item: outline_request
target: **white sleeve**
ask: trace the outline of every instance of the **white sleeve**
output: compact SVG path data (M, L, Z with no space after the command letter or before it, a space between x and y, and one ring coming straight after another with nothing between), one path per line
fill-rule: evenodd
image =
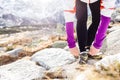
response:
M64 0L64 4L63 2L64 6L63 4L63 10L70 10L74 9L75 5L75 0ZM75 19L75 13L72 13L64 11L64 14L65 22L73 22Z
M115 8L115 1L117 0L103 0L102 4L100 5L104 6L104 9L101 10L101 15L103 15L107 17L111 17L112 14L114 10L113 8Z
M61 3L63 4L63 9L66 10L70 10L74 8L75 4L75 0L63 0L65 1Z
M74 22L76 20L75 15L75 13L65 12L64 10L64 14L65 22Z

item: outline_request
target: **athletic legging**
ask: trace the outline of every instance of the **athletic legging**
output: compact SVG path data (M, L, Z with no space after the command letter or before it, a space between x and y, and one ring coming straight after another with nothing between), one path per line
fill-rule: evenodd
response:
M95 3L90 3L89 5L92 15L92 23L87 31L87 22L88 14L87 7L87 3L81 2L80 0L76 0L76 11L77 25L76 30L77 28L77 36L78 40L79 48L81 52L86 51L86 47L85 49L86 46L91 46L92 43L95 37L96 31L97 31L100 20L100 1L94 2Z

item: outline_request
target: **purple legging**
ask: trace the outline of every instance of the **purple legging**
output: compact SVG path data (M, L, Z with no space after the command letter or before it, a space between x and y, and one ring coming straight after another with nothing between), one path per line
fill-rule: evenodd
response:
M95 37L93 44L94 47L98 49L100 49L103 43L104 39L106 36L107 29L110 22L110 17L108 17L101 15L101 21L99 25L98 30Z
M75 23L71 22L67 22L66 25L66 30L67 36L67 40L69 48L72 48L76 46L75 43L74 32L74 28L73 24Z

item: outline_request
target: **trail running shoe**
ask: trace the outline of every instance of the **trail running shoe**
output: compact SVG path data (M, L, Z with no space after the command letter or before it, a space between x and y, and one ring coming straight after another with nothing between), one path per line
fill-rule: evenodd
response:
M88 60L88 51L83 51L85 52L81 52L80 55L80 59L79 63L82 64L86 64Z
M88 58L93 59L99 60L103 58L103 56L102 52L98 52L100 53L96 53L96 55L90 55L88 52Z

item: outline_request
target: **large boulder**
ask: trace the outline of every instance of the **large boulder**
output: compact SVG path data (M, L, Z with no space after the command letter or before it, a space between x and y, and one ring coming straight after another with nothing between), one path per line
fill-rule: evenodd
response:
M115 54L116 54L120 52L120 35L119 37L120 33L120 27L119 29L112 32L108 34L103 44L103 47L102 52L103 50L105 54L107 55L110 54L108 55Z
M75 60L74 56L69 52L64 50L65 49L55 48L51 48L49 49L45 49L41 51L37 52L32 56L31 60L37 62L38 63L45 68L48 69L55 67L56 67L68 64L74 62Z
M120 8L117 8L113 13L111 17L111 21L114 22L120 22Z
M108 34L119 29L120 29L120 28L119 24L118 26L114 26L110 28L108 28L107 32Z
M104 66L106 68L112 65L115 66L117 66L112 64L119 63L120 65L120 53L119 53L115 55L110 55L105 57L101 60L96 63L95 62L96 67L98 70L103 68Z
M43 74L45 70L45 69L41 67L36 65L34 62L27 60L21 59L23 60L19 60L10 64L6 65L0 66L0 80L32 80L36 78L43 78L41 77L45 74Z

